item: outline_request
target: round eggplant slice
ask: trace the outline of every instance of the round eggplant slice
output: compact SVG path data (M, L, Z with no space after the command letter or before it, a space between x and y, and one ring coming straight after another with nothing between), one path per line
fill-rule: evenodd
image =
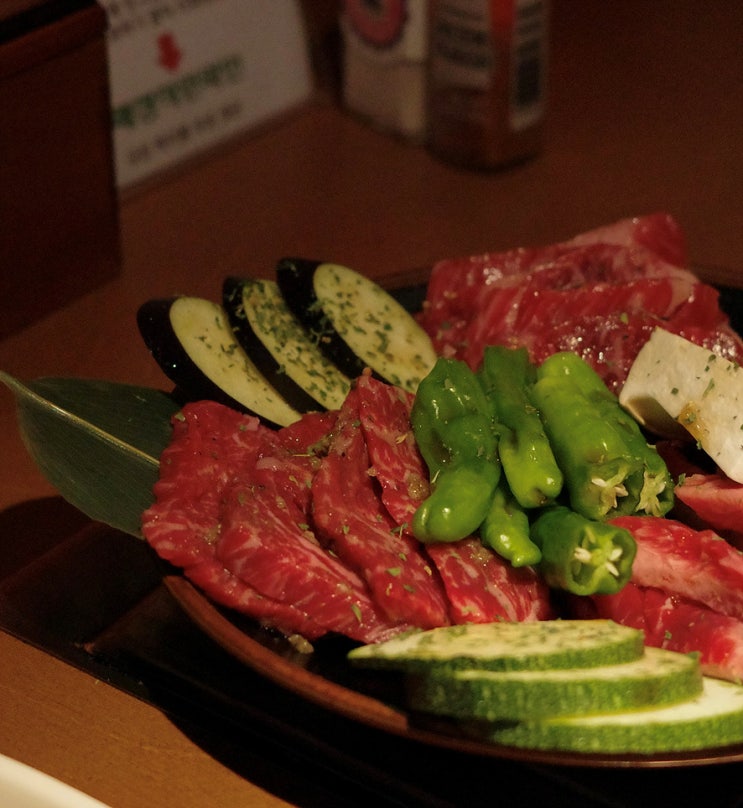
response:
M277 284L270 280L246 278L226 278L223 287L223 302L237 340L275 389L296 409L306 412L318 409L339 409L350 388L350 381L324 354L286 304Z
M364 363L353 351L337 332L323 310L314 289L314 273L323 262L306 259L284 258L277 264L276 273L277 284L288 307L309 334L311 339L328 359L335 364L344 375L353 379L362 374L366 367Z
M288 306L310 331L320 348L347 375L353 377L368 367L377 377L415 393L421 379L430 371L436 360L436 353L429 337L412 316L394 297L375 282L355 271L338 264L300 259L282 259L277 268L277 281Z
M163 371L177 387L192 399L212 399L249 412L276 426L285 426L299 419L301 414L279 395L236 341L223 307L211 301L193 297L177 297L148 301L139 308L137 319L139 328L146 345Z

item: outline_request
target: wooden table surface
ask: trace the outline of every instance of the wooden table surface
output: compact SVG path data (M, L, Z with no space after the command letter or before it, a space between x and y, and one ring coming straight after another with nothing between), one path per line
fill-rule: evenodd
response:
M461 171L438 162L424 150L373 131L323 100L265 131L240 140L122 199L120 217L123 263L121 276L0 343L0 369L23 379L46 375L91 376L152 386L167 384L138 337L135 321L137 306L147 298L182 293L218 298L222 278L229 274L270 275L276 259L289 254L337 260L382 280L424 268L439 258L557 240L615 219L658 210L672 212L687 233L690 256L712 281L739 286L743 277L743 162L740 155L743 142L743 4L716 0L704 5L676 0L608 4L554 0L550 108L542 154L523 166L489 174ZM289 804L218 762L179 730L162 711L14 637L0 631L0 753L17 758L78 787L115 808L247 805L265 807ZM0 390L0 518L54 494L27 455L16 430L11 395ZM0 533L0 554L25 539L15 531ZM13 256L1 256L2 271L12 271Z

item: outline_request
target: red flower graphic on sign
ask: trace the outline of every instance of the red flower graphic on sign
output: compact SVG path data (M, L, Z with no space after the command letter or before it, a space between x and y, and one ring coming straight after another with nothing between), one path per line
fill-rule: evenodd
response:
M182 51L180 50L172 33L163 33L157 37L158 57L158 63L167 70L176 71L180 64L182 57Z

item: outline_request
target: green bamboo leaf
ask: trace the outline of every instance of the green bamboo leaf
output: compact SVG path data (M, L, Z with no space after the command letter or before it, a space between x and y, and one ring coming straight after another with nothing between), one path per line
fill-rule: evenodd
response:
M135 536L140 536L141 513L153 502L152 488L158 477L159 457L171 437L170 419L179 408L178 402L166 393L146 388L98 380L63 378L40 378L26 385L0 371L0 379L14 392L21 435L30 454L44 475L66 500L91 518Z

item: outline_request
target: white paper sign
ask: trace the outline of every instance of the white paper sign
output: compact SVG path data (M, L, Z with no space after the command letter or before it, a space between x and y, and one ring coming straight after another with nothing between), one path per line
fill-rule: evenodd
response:
M307 44L299 4L293 0L100 0L108 16L108 43L115 166L119 188L129 186L160 170L308 100L313 89Z

